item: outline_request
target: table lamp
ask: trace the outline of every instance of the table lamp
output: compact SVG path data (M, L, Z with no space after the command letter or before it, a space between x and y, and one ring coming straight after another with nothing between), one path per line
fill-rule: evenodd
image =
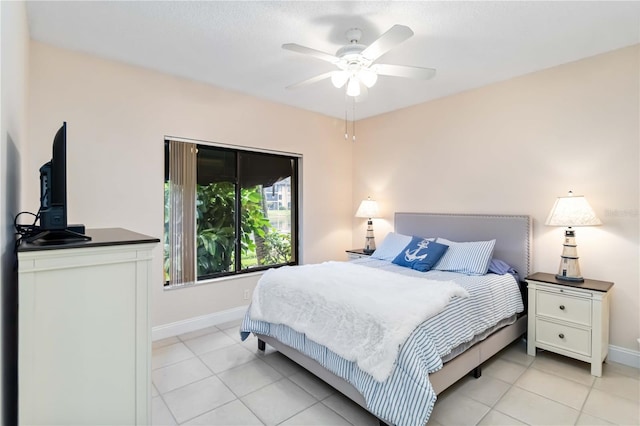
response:
M364 249L364 253L370 254L374 252L376 248L372 224L372 219L378 217L379 211L377 202L369 197L368 196L367 200L363 200L360 205L354 217L364 218L368 218L366 237Z
M581 276L575 239L575 231L572 227L601 225L602 223L596 215L584 196L575 195L570 190L567 197L558 197L546 220L545 224L549 226L561 226L566 227L563 248L559 270L555 277L559 280L578 282L583 282L584 278Z

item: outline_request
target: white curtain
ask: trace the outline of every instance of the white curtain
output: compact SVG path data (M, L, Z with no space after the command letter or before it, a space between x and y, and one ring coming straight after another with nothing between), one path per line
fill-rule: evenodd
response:
M169 286L178 286L194 282L196 278L195 239L196 213L195 215L197 167L197 144L173 141L169 140L169 204L170 208L169 217L169 243L170 249Z

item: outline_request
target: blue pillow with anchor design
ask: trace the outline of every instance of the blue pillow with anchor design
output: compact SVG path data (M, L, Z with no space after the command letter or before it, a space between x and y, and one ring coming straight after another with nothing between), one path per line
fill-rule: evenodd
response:
M408 267L423 272L429 271L440 259L448 249L447 245L435 242L428 238L412 237L411 242L394 258L393 263L401 266Z

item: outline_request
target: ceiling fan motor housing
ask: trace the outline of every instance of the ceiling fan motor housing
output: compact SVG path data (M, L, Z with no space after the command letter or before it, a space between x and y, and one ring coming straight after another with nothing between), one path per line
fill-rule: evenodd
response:
M349 65L369 66L368 62L361 54L368 46L359 43L363 31L357 28L352 28L346 31L345 35L350 44L344 46L337 50L336 56L340 58L342 63L345 68Z
M342 47L336 52L336 56L342 59L347 61L351 60L360 59L361 57L361 53L367 46L360 44L350 44Z

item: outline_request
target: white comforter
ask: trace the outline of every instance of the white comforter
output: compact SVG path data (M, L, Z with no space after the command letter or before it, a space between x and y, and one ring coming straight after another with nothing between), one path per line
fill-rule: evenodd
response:
M453 297L469 297L467 290L452 281L438 281L399 275L394 273L345 262L328 262L320 264L286 267L269 270L260 279L254 293L249 314L251 319L287 325L315 342L325 346L343 358L354 362L376 380L382 382L389 376L401 345L418 325L443 310Z

